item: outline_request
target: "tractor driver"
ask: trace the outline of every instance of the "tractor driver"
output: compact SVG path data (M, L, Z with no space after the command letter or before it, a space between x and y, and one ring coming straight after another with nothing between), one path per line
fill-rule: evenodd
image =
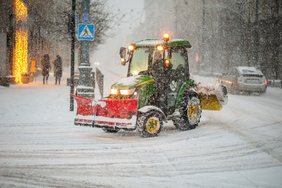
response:
M160 79L163 75L164 71L163 66L163 56L161 52L159 51L155 51L154 53L152 66L151 73L154 78L156 81Z
M156 91L154 97L154 101L155 105L160 106L162 110L165 110L165 106L166 100L165 90L167 89L166 78L167 80L163 65L164 60L163 59L163 55L161 51L156 51L154 52L153 61L151 75L152 75L155 81L156 87Z

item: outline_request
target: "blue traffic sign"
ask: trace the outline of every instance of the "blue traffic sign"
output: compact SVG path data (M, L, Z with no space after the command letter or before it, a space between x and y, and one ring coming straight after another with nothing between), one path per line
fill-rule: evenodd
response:
M81 17L81 21L85 23L89 23L91 21L91 17L90 14L86 13L83 13Z
M79 24L78 27L78 34L77 36L79 41L94 41L95 28L94 24Z

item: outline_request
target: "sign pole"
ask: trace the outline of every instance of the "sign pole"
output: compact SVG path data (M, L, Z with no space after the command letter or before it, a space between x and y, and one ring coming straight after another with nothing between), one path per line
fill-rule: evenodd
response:
M78 31L78 39L80 42L80 64L78 68L79 70L79 83L76 89L78 97L79 96L81 96L90 98L94 98L94 88L93 83L91 79L91 73L92 69L90 65L89 58L89 48L90 42L88 41L93 41L94 39L94 26L88 23L86 24L79 24ZM83 12L82 21L86 21L89 22L90 20L89 16L90 4L90 0L83 0L82 2L82 6Z
M76 0L72 0L72 4L71 21L71 25L70 29L71 35L71 62L70 81L70 94L74 94L74 70L75 52L75 14L76 4ZM73 111L74 109L74 99L71 95L70 97L70 111Z

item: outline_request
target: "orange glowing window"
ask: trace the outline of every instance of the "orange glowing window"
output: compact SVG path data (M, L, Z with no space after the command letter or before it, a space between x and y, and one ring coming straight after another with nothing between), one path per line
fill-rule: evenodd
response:
M33 58L31 59L30 68L30 73L36 74L34 73L36 73L37 63L35 58Z
M23 0L15 0L15 11L16 21L24 21L28 18L27 17L28 14L26 5L21 1Z

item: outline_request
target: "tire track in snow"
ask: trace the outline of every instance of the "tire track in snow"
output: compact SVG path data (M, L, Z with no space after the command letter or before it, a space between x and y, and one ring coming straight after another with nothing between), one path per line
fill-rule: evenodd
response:
M0 170L0 176L2 180L1 184L0 182L1 187L19 187L17 186L24 187L26 186L29 187L75 187L79 188L92 187L111 188L113 186L109 185L106 185L98 184L91 182L80 181L76 181L72 179L71 181L67 179L51 177L51 176L46 177L48 176L37 175L33 173L19 172L3 173L2 174Z
M235 123L239 121L239 119L234 121L229 124L224 124L222 121L220 124L222 127L223 128L229 132L231 132L239 136L246 141L255 148L258 148L265 153L278 162L279 165L282 165L282 156L276 153L273 149L269 147L261 141L249 135L255 134L254 133L253 131L251 132L246 129L243 131L238 128L236 128L236 124ZM274 142L273 144L277 143L278 142ZM277 147L280 148L280 147L281 146ZM278 143L279 145L279 142Z

